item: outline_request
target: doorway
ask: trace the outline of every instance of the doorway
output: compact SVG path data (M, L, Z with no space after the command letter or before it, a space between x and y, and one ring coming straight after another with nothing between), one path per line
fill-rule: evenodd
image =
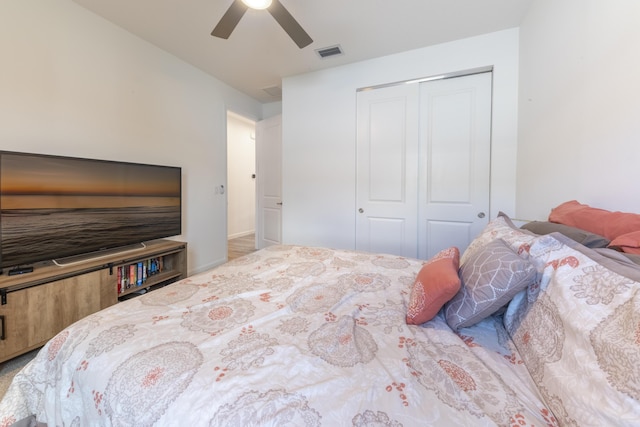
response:
M228 259L232 259L238 256L238 247L247 252L255 249L256 179L256 144L255 140L256 122L250 119L232 112L227 112L227 237Z

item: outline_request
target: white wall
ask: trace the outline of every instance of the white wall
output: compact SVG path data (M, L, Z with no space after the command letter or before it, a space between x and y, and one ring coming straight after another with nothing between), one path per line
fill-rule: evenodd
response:
M530 219L546 219L551 208L565 201L574 199L592 206L613 210L640 212L639 184L640 176L640 2L633 0L535 0L520 28L520 103L517 190L517 216Z
M226 110L230 109L254 117L260 117L262 106L257 102L193 67L108 22L68 0L1 0L0 6L0 149L180 166L183 172L183 235L179 238L189 243L188 260L190 272L200 271L226 260L226 196L214 194L214 186L226 183Z
M283 102L279 101L278 102L264 103L262 109L262 118L265 119L272 117L273 117L282 113L282 103Z
M229 239L245 236L255 232L256 186L253 176L256 172L255 122L229 111L227 123L227 159L228 165L227 178L227 196L228 206L227 235Z
M381 84L488 66L494 66L494 78L492 132L491 214L493 218L501 210L512 215L515 209L515 191L517 134L518 52L518 28L471 38L284 79L283 90L283 242L346 248L355 248L355 197L356 89Z

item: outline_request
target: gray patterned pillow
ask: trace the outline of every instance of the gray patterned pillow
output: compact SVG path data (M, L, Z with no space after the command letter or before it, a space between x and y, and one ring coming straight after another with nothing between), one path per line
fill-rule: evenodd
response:
M462 284L460 291L445 306L445 314L446 320L450 327L455 330L472 325L493 314L505 305L519 292L534 282L536 275L536 269L529 261L519 257L503 240L499 239L489 243L469 257L461 267L459 272Z

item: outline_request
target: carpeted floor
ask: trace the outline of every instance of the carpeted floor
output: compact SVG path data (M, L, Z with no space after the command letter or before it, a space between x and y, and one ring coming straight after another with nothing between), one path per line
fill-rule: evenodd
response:
M37 349L0 364L0 398L2 398L11 383L14 376L30 361L37 355L39 349Z

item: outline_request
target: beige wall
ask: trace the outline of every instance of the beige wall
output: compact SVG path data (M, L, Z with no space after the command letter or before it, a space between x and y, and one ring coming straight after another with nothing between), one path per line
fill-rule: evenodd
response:
M189 271L200 271L224 261L226 254L226 195L215 194L215 187L226 183L226 113L228 109L258 119L262 113L262 105L206 74L82 8L69 0L1 0L0 8L0 149L180 166L183 171L183 234L180 238L189 242Z
M640 2L633 0L535 0L520 28L519 138L517 172L517 216L527 219L546 219L551 208L565 201L574 199L593 206L613 210L640 212L640 95L640 48Z

